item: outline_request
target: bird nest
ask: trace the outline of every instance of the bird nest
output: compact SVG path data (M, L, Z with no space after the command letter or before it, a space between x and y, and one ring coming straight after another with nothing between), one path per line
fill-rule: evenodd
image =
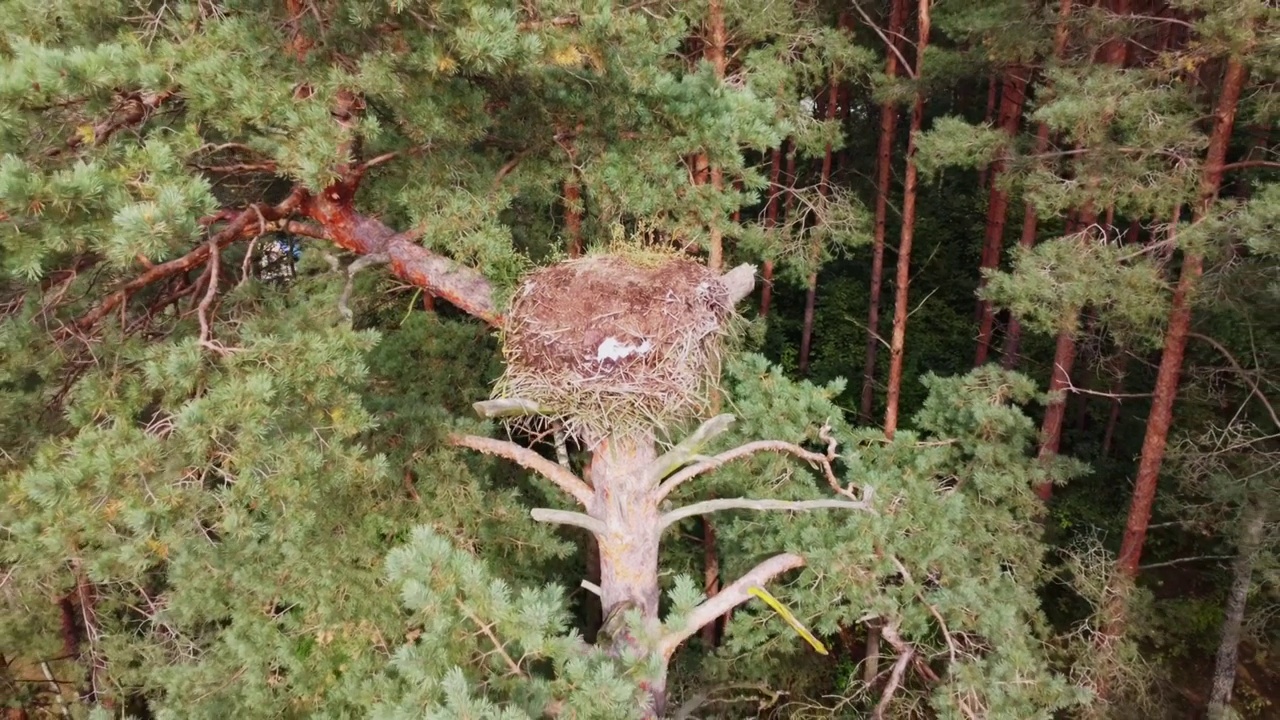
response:
M529 274L515 293L506 319L503 347L506 369L495 390L495 397L516 398L537 403L541 417L558 421L567 433L591 443L606 436L659 430L703 412L717 381L725 327L733 315L733 298L723 279L701 264L674 256L641 256L599 255L561 263Z

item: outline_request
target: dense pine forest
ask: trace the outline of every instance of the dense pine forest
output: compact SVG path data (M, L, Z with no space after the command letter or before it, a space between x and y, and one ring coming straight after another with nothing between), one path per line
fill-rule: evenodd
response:
M1280 136L1280 7L1272 0L664 0L0 0L0 707L7 718L309 718L632 719L807 718L1092 718L1280 718Z

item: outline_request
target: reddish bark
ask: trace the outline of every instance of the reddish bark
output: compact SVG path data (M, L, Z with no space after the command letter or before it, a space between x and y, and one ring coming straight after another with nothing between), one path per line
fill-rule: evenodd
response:
M720 589L720 566L716 550L716 536L714 524L710 518L703 518L704 578L704 593L708 598L716 596ZM720 617L701 628L701 632L704 645L709 649L718 646Z
M1021 327L1016 315L1011 314L1002 352L1002 366L1010 370L1016 366L1020 347ZM1065 55L1069 34L1069 22L1072 11L1072 0L1059 0L1058 22L1055 30L1054 57L1060 59ZM1024 209L1023 224L1019 242L1021 247L1028 248L1034 246L1038 223L1037 211L1032 203L1026 202ZM1043 122L1038 125L1034 152L1035 156L1043 156L1048 150L1051 135L1049 127Z
M583 251L581 232L581 213L579 207L581 200L580 188L575 178L565 179L563 189L565 206L564 219L568 244L568 253L571 258L577 258L581 256Z
M390 258L390 269L393 274L415 286L429 290L436 298L445 300L461 310L491 325L500 325L501 321L493 297L493 289L487 278L478 272L428 250L404 235L399 234L378 220L356 212L351 205L352 186L344 184L331 187L321 194L309 197L304 205L303 212L322 225L332 240L343 248L361 255L386 253Z
M763 224L766 233L772 232L777 224L779 193L781 193L780 180L783 150L781 146L772 150L769 191ZM760 308L760 317L767 317L770 309L772 293L773 260L766 260L763 264L763 278Z
M879 327L888 203L892 173L892 148L899 117L898 107L886 102L881 108L880 131L877 153L877 187L868 316L868 335L865 353L863 381L859 412L862 422L870 423L874 394L875 372L880 342ZM889 24L889 35L896 48L905 23L905 0L892 0ZM899 71L897 54L891 49L887 52L886 73L890 78L896 77Z
M808 370L813 331L813 325L816 302L817 276L817 265L819 258L820 247L815 240L810 250L810 261L814 266L808 278L808 282L801 341L799 350L798 369L800 375L806 375ZM829 183L833 160L833 145L827 144L821 167L819 186L819 192L825 197L829 192ZM826 107L826 119L830 120L835 117L839 84L834 77L829 84Z
M998 185L1007 160L1005 152L991 166L991 182L981 267L984 271L998 268L1008 212L1009 193ZM1011 140L1017 133L1028 77L1028 69L1020 66L1012 66L1005 72L999 118L999 127ZM980 328L975 367L987 363L994 327L994 309L990 302L984 300L979 303ZM979 281L979 291L986 286L985 273Z
M708 36L704 54L705 58L712 63L717 78L722 80L725 76L727 64L725 52L726 44L726 36L725 21L722 0L709 0L708 13ZM715 222L709 228L709 244L708 267L718 273L723 268L723 238L719 223ZM711 165L709 171L709 181L717 192L722 191L724 187L723 170L717 165ZM702 162L706 162L705 153Z
M916 211L918 174L915 162L916 138L921 129L924 109L923 93L917 93L911 117L904 188L903 217L896 271L894 319L890 348L890 367L884 429L887 438L893 439L897 427L902 379L910 277L910 256L914 233L914 223ZM916 69L916 77L923 77L923 59L927 51L930 27L930 0L918 0L918 35Z
M1076 347L1073 327L1060 330L1057 340L1053 368L1049 388L1049 393L1059 398L1046 406L1045 417L1041 428L1039 458L1045 461L1058 453L1066 405L1066 390L1070 385L1070 373L1075 359ZM1047 482L1036 487L1036 493L1043 501L1048 501L1052 494L1052 485Z
M1130 577L1136 576L1149 522L1170 427L1190 325L1192 296L1203 269L1203 257L1197 253L1189 251L1184 257L1178 285L1175 292L1141 454L1132 501L1118 559L1118 570ZM1241 59L1245 52L1228 60L1200 185L1200 200L1194 214L1196 220L1203 218L1216 196L1222 181L1224 163L1234 124L1240 98L1248 73Z
M183 257L151 267L136 278L123 284L101 301L98 305L76 321L75 326L81 330L87 330L95 325L127 299L132 294L158 281L205 264L210 254L210 245L206 241ZM301 191L296 191L276 206L254 205L237 213L224 228L211 236L211 240L220 248L259 230L260 218L266 222L271 222L287 216L296 210L305 198Z

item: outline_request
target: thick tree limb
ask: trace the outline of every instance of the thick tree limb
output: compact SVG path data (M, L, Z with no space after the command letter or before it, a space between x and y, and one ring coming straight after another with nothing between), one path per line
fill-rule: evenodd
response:
M396 276L449 302L465 312L495 326L501 323L489 281L481 273L430 251L375 219L356 212L351 205L354 186L340 184L331 187L319 195L310 197L302 211L322 225L332 240L343 248L361 255L385 254L390 257L391 270Z
M742 498L716 499L699 502L665 513L661 518L660 529L664 530L671 525L685 518L724 510L741 509L763 511L786 511L799 512L823 509L839 509L856 510L876 514L870 503L870 492L866 501L837 500L831 499L800 501L790 501L771 499L754 499Z
M543 508L536 508L531 510L531 518L538 522L567 525L583 528L597 535L603 535L607 532L607 528L603 522L597 519L581 513Z
M709 623L750 599L749 591L750 587L762 587L775 577L790 570L804 566L806 562L802 557L789 553L783 553L763 561L737 580L691 611L683 626L667 633L659 640L658 649L664 658L670 658L681 643Z
M501 398L473 403L472 407L479 416L488 419L525 416L541 414L542 409L536 402L517 398Z
M536 452L507 441L470 435L450 435L449 442L456 446L466 447L477 451L510 460L545 477L586 507L593 501L594 492L585 482L556 463L543 457Z
M740 301L751 294L754 290L756 267L750 264L742 264L721 276L721 280L729 290L729 299L732 305L736 305Z
M656 484L676 470L697 458L700 450L710 441L727 430L736 419L732 414L722 414L705 421L692 433L669 451L652 462L645 470L646 484Z
M134 279L120 286L94 308L75 322L75 327L82 331L92 327L127 299L129 295L159 280L204 264L208 261L212 248L221 248L252 233L259 233L262 229L261 220L272 221L285 217L295 211L303 201L304 191L296 189L284 200L275 206L255 205L240 211L228 225L183 257L154 266Z

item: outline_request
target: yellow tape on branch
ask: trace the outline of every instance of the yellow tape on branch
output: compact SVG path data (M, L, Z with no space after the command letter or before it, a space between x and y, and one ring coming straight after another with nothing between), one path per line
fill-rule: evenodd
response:
M822 643L810 632L804 626L789 610L763 588L753 586L748 589L749 594L761 599L773 609L804 639L820 654L827 655L828 651Z

